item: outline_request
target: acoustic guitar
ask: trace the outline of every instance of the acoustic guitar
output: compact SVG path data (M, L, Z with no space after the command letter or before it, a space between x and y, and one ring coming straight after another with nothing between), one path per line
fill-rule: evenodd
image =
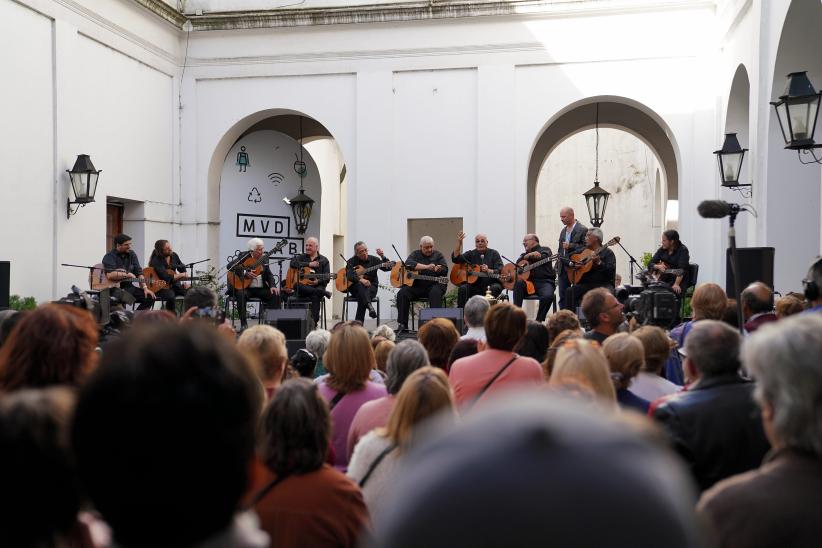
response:
M347 292L353 282L347 278L348 266L337 270L335 285L336 289L341 292ZM357 282L361 279L364 274L386 267L392 267L395 265L395 261L388 261L366 268L359 265L353 268Z
M99 263L94 265L93 269L89 272L89 285L92 290L96 290L98 291L110 288L116 288L120 286L121 281L125 281L127 280L113 281L109 280L106 275L107 270L102 263Z
M247 289L251 284L254 278L245 277L245 273L251 273L258 277L262 273L265 263L271 255L279 252L289 242L285 239L281 239L269 252L264 253L256 260L250 253L240 264L235 266L227 272L227 281L229 285L235 289L240 290ZM236 270L241 270L242 274L238 274L233 271Z
M143 275L145 279L147 287L149 290L155 293L160 290L168 288L170 284L159 277L157 273L153 267L147 267L143 269ZM181 277L174 282L192 281L194 280L201 281L205 279L202 277ZM166 269L166 273L173 278L176 273L176 271L172 269Z
M592 269L594 262L594 258L598 256L600 252L609 247L620 242L620 237L618 236L613 238L599 248L596 252L590 249L585 249L579 253L571 255L570 259L574 266L570 266L566 268L569 281L574 284L578 284L583 276Z
M299 269L295 268L289 268L286 275L285 288L291 290L297 285L303 285L312 286L323 280L336 279L339 275L336 273L318 273L313 269L309 267L304 267Z
M480 270L482 265L465 263L454 263L450 271L449 278L452 284L459 286L464 283L474 284L480 277L498 279L502 282L508 280L508 275L491 271L485 272Z
M663 276L670 275L676 277L684 275L685 271L684 269L668 269L663 272L655 269L645 269L636 276L642 283L646 285L659 282Z
M447 284L449 281L448 277L444 276L435 276L419 274L418 273L407 269L403 264L398 262L392 269L390 277L391 283L392 286L398 288L404 285L411 287L416 280L433 281L442 284Z
M526 259L519 260L516 265L512 264L508 264L504 265L500 272L501 276L505 276L505 279L501 278L502 283L505 288L509 290L513 289L516 281L523 281L526 285L527 294L532 294L536 291L530 279L530 274L531 270L556 259L560 254L555 254L531 263Z

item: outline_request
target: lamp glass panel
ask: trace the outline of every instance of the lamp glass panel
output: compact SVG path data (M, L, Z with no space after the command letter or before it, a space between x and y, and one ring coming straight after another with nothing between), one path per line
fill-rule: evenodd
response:
M738 183L742 160L743 152L737 153L726 153L719 155L721 173L722 177L723 183Z
M787 145L791 143L792 138L789 131L789 127L787 117L787 104L782 101L774 105L784 142Z
M792 100L789 109L791 127L794 141L804 141L812 138L811 132L815 116L816 106L816 97L804 98L797 100Z

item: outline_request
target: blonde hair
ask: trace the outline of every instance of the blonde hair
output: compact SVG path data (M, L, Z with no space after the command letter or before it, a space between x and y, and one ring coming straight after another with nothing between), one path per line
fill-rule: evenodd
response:
M389 340L382 340L374 348L376 367L379 371L386 372L386 366L389 356L395 347L395 343Z
M362 327L357 325L342 325L333 331L323 359L324 363L330 374L326 382L329 387L339 392L350 392L362 389L368 380L371 370L375 368L376 364L375 356L366 330Z
M721 320L727 307L728 299L723 289L718 285L714 283L704 283L697 286L693 294L691 302L694 320L708 319Z
M560 387L567 385L581 386L589 390L603 403L610 408L615 409L616 399L615 390L610 378L608 363L602 351L596 342L580 338L567 340L559 349L549 381L549 386Z
M550 378L559 348L567 341L573 339L582 338L581 330L575 329L565 329L558 334L552 341L546 354L546 358L542 365L545 380L548 381Z
M451 387L447 376L442 369L432 366L424 366L408 376L398 394L395 406L389 418L385 434L402 451L408 444L412 437L414 428L424 420L446 409L454 411L454 402Z
M633 335L626 333L618 333L607 338L603 344L603 352L608 362L616 388L626 389L630 384L631 379L637 375L644 365L644 349L641 341Z
M282 377L288 357L287 352L285 335L277 329L268 325L255 325L243 332L238 339L237 346L255 365L255 370L260 380L274 380L278 375Z

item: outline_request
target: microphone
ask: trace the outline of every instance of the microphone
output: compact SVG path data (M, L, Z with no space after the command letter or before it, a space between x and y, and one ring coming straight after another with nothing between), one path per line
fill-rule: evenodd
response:
M706 218L723 218L729 215L736 215L742 209L738 204L730 203L720 200L705 200L700 203L697 209L701 217Z
M483 264L484 262L484 254L480 254L480 263Z

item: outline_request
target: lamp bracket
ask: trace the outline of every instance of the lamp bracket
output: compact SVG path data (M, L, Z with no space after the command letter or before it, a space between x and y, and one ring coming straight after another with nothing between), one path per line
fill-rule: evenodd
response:
M86 203L80 202L73 202L67 197L67 219L76 214L78 210L86 205ZM75 205L78 206L72 209L71 205Z
M753 193L752 184L739 184L737 185L723 185L723 188L739 192L742 197L747 198L751 198Z
M822 144L816 144L809 148L797 149L797 153L799 160L803 165L816 164L822 164L822 157L817 157L814 151L815 148L822 148ZM814 159L807 161L803 160L803 155L809 155Z

